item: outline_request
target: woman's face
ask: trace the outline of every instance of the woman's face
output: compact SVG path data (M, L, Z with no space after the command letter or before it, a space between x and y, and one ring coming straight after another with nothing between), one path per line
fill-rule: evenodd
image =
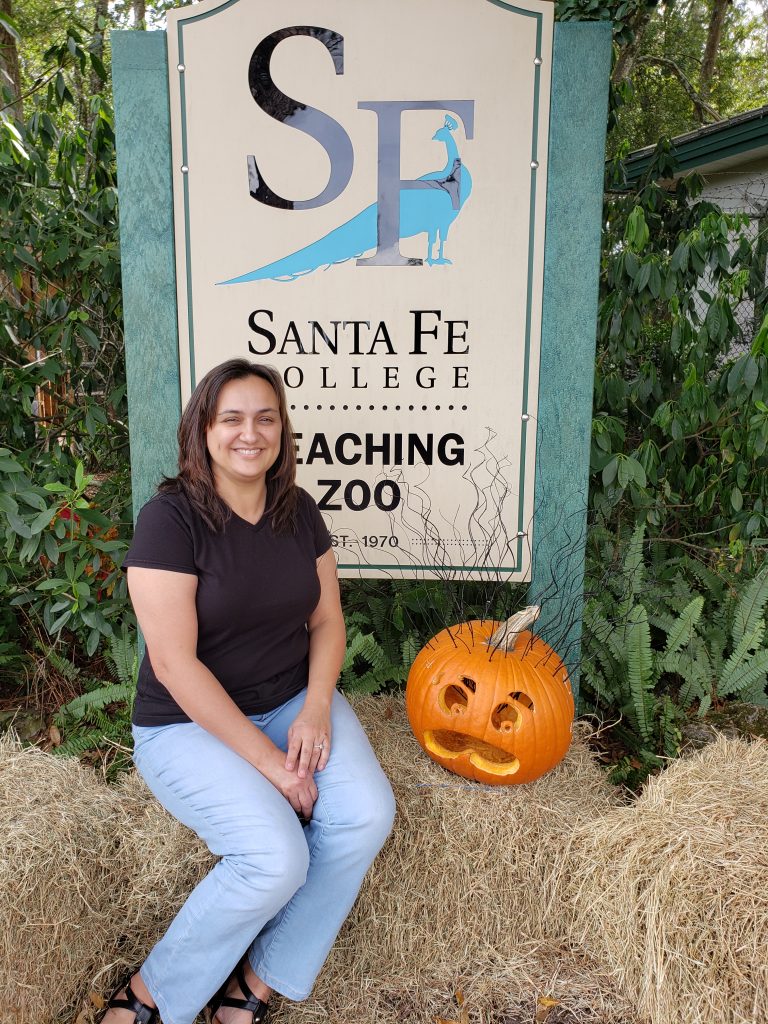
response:
M206 440L215 481L219 485L228 483L249 484L266 477L266 473L279 457L282 429L277 396L271 385L260 377L251 376L228 382L220 391L214 423L207 429Z

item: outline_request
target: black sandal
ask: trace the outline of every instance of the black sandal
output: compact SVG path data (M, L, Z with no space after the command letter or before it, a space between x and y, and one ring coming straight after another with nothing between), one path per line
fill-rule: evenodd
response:
M256 997L246 982L244 968L245 958L239 962L233 973L242 993L246 997L243 999L226 995L226 989L229 984L229 977L208 1004L209 1024L216 1024L215 1018L218 1011L222 1006L248 1011L252 1013L252 1024L262 1024L266 1021L269 1007L268 1003Z
M126 1009L135 1013L133 1024L160 1024L160 1017L157 1007L152 1007L140 1001L131 987L130 981L121 983L107 1003L105 1008ZM125 998L116 998L121 991L125 991Z

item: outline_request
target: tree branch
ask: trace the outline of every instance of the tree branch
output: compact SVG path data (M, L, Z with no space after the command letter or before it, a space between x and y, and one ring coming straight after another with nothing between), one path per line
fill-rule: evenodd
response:
M709 123L704 115L708 114L714 123L722 120L719 113L699 95L690 81L676 62L669 58L646 55L636 57L637 63L653 64L669 70L675 75L694 106L698 118L702 124Z

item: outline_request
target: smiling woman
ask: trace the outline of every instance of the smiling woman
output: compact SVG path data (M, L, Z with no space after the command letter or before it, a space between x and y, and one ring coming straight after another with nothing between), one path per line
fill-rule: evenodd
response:
M277 395L269 381L253 376L244 379L229 381L221 390L214 422L207 429L206 444L217 493L241 517L256 523L263 513L266 496L266 475L280 455L282 427ZM262 486L243 489L240 485L244 483L255 484L260 481ZM249 502L256 502L249 508L243 506Z
M271 368L234 359L210 371L193 393L179 425L179 474L163 483L140 515L126 563L131 596L147 644L134 708L134 761L151 790L170 812L199 835L221 859L191 895L138 973L121 985L109 1003L104 1024L191 1024L205 1004L212 1024L255 1024L265 1019L272 989L298 1001L307 997L372 860L389 833L395 808L391 791L356 718L335 687L344 654L344 626L331 539L313 499L295 484L295 446L280 376Z

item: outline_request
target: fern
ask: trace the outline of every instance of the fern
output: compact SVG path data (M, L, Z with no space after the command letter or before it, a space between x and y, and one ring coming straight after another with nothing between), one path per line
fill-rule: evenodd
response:
M754 690L759 683L759 690L764 690L768 671L768 649L764 648L750 657L736 663L725 679L721 678L718 687L718 696L725 696L731 694L738 694L744 699L745 692ZM737 648L733 658L741 648ZM725 667L730 664L731 658Z
M373 665L380 664L383 659L383 653L372 634L356 632L348 642L342 666L342 674L352 669L355 659L361 656Z
M403 664L406 669L409 669L420 649L421 645L418 639L414 634L409 634L402 642L400 652Z
M762 570L747 586L736 607L735 611L732 634L735 642L738 643L746 636L752 635L760 625L764 623L766 602L768 604L768 570Z
M734 648L724 665L717 683L717 690L718 696L726 696L733 691L732 686L732 680L737 669L754 650L760 645L765 629L764 623L760 623L752 635L743 636Z
M627 672L635 723L643 740L649 740L652 734L653 702L652 694L653 684L653 659L649 625L646 610L640 605L635 605L630 612L627 634Z
M66 726L68 719L79 721L112 704L130 701L133 695L133 687L120 683L99 685L94 689L85 692L63 706L55 716L56 724L62 726Z
M684 569L692 575L698 584L708 596L712 606L724 610L726 606L725 593L728 588L728 584L722 575L714 571L704 564L696 560L691 559L684 562Z
M703 667L700 662L693 660L686 651L683 655L675 655L669 671L680 676L684 681L677 695L677 700L680 707L685 710L689 709L697 700L699 704L699 712L703 714L702 707L709 707L711 700L711 688L705 662Z
M599 694L603 684L603 678L598 672L595 665L589 656L585 655L582 659L580 667L582 684L587 691Z
M591 562L583 620L582 685L584 696L598 714L611 720L621 711L621 721L611 729L614 739L632 753L615 775L640 782L658 761L658 755L673 756L679 745L678 721L685 712L704 716L715 698L730 698L768 705L768 629L765 618L768 607L768 565L754 578L746 579L726 566L716 571L685 556L672 558L666 545L654 544L644 561L643 528L637 526L630 536L623 534L625 549L620 559L616 537L601 529L598 542L590 547Z
M666 602L673 611L680 613L697 596L681 573L672 578L666 591L665 598Z
M45 659L59 675L70 682L76 682L79 678L81 673L79 668L71 662L59 655L55 649L46 645L38 644L39 649L41 650Z
M689 644L693 636L694 628L700 619L705 599L699 595L689 602L672 625L668 632L667 642L660 660L660 667L662 671L667 670L668 659L678 653L684 644Z
M101 729L89 729L76 733L53 750L57 756L67 756L82 757L101 746L105 740Z
M398 655L397 662L392 661L371 633L363 633L355 629L348 638L348 643L341 671L340 681L343 689L349 692L364 693L375 693L387 684L404 682L406 671Z
M135 635L124 625L121 632L111 637L107 659L117 680L123 685L135 689L138 677L139 662L138 655L138 646Z
M664 611L653 612L649 611L648 615L649 619L649 624L654 628L659 630L665 634L671 633L674 629L679 619L674 614Z
M594 652L596 659L599 663L603 673L600 686L597 691L607 696L617 705L621 703L622 695L620 680L620 671L616 661L604 647L597 647Z
M677 754L680 744L680 733L677 723L677 711L673 702L668 695L661 699L658 721L659 746L667 757L672 757Z
M631 537L623 564L624 574L624 579L628 586L630 598L635 598L642 590L645 577L645 567L643 561L643 543L645 535L645 522L637 526Z
M709 631L707 648L713 675L716 679L721 675L725 661L725 651L728 641L728 636L726 631L718 626L714 626Z
M619 627L615 621L610 621L595 603L590 610L588 626L592 633L596 644L604 646L615 660L620 663L624 661L625 655L625 644L624 629Z
M112 636L106 659L112 671L113 680L85 680L84 691L59 709L54 719L64 736L64 740L54 751L59 756L84 756L107 747L128 746L131 742L131 710L138 674L138 653L136 637L125 626L120 634ZM123 766L123 761L113 753L107 769L113 774Z

